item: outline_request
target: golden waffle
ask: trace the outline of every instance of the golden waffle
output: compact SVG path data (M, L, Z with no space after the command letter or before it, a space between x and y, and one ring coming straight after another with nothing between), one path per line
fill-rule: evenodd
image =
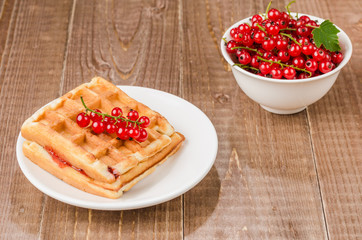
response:
M123 192L129 190L133 185L153 171L157 165L161 163L178 150L184 139L183 135L174 131L174 129L164 117L141 103L133 99L108 81L98 77L93 79L90 83L86 83L78 87L39 110L35 114L25 121L21 129L22 136L27 140L23 145L23 150L26 157L41 167L62 180L80 189L90 193L111 198L119 198ZM81 129L76 122L76 116L85 110L80 99L81 95L90 109L98 109L109 114L114 107L120 107L125 114L132 109L138 111L140 115L150 117L151 125L146 129L148 133L148 139L141 143L133 140L119 141L115 134L110 135L106 133L94 134L89 127Z

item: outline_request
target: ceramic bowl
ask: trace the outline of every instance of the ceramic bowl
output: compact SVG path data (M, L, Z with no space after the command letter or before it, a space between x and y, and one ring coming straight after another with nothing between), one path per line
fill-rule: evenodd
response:
M299 112L303 110L309 105L314 103L320 99L330 90L337 78L341 70L347 63L350 59L352 54L352 43L346 33L337 27L340 31L338 36L344 57L343 61L333 70L325 74L318 76L305 79L285 80L287 79L275 79L259 76L244 70L238 66L234 66L234 62L226 50L225 42L221 39L220 45L222 54L225 59L230 65L234 76L239 86L246 95L259 104L265 109L270 112L278 114L291 114ZM249 17L235 23L227 30L223 36L227 41L231 40L231 37L229 33L231 29L236 27L242 23L250 22ZM323 19L305 14L299 13L299 16L305 15L309 16L312 20L318 20L319 24L323 22ZM295 16L295 12L291 14Z

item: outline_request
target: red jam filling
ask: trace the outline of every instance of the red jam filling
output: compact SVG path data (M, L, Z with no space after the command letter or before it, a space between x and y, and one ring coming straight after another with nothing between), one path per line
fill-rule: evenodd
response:
M115 175L114 176L116 180L118 176L119 178L119 176L115 171L113 168L109 167L108 166L108 170L111 174Z
M70 163L63 159L55 153L53 149L47 146L44 147L44 148L51 156L54 162L56 162L60 168L62 168L67 167L67 166L72 168L77 171L86 176L89 177L85 172L84 170L76 167L71 164Z

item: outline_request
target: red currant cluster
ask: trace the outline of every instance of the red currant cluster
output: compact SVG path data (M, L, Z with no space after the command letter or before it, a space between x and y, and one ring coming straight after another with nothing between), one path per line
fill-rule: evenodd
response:
M143 116L139 117L139 113L134 110L130 110L127 115L127 117L122 117L122 110L118 107L113 108L110 115L103 113L98 109L91 110L86 106L82 97L81 96L81 100L87 112L78 113L76 120L78 125L83 128L88 127L91 122L91 127L94 133L99 134L105 132L105 131L110 134L116 133L117 136L122 140L126 140L132 138L140 142L144 142L148 137L148 132L143 128L147 128L150 124L150 120L147 116Z
M233 57L235 62L240 62L236 65L248 71L261 76L277 79L302 79L320 75L332 71L343 59L343 54L340 52L331 52L323 47L323 44L319 49L315 44L313 37L312 30L319 27L316 21L311 20L308 16L301 16L295 20L287 9L290 14L274 9L267 10L263 17L260 15L255 15L251 18L251 22L241 24L237 27L230 30L231 41L226 41L226 51Z

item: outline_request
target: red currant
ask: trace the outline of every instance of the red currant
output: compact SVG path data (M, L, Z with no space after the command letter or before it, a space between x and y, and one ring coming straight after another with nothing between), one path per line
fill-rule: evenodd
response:
M294 58L293 57L292 63L295 67L300 68L304 68L305 64L305 59L303 57L299 56Z
M318 69L318 64L316 60L312 59L308 59L305 63L305 68L307 71L314 72Z
M302 27L298 27L297 30L297 34L303 37L306 37L310 35L310 33L309 28L305 26L300 26Z
M265 51L263 54L263 58L268 59L270 59L273 55L274 54L270 51Z
M242 42L244 46L251 47L249 46L253 45L254 42L253 39L252 39L250 34L246 33L242 36L241 42Z
M289 20L290 18L289 14L285 12L282 12L281 15L281 19L285 20Z
M94 133L99 134L104 132L105 130L105 124L103 122L99 121L94 121L92 124L92 129Z
M288 28L287 27L288 25L286 20L284 19L280 19L276 22L280 29Z
M143 128L147 128L150 124L150 120L147 116L144 116L140 117L138 121L142 124L138 125Z
M315 59L317 61L321 61L325 59L325 57L326 53L321 49L318 49L314 51L313 54L313 59Z
M129 128L128 131L128 135L133 138L136 139L140 136L140 130L136 128Z
M250 33L251 30L249 25L248 25L244 23L242 25L241 23L238 27L238 29L241 34Z
M82 112L83 113L78 114L77 118L76 119L78 125L83 128L88 126L90 122L90 117L86 114Z
M108 124L107 123L106 128L107 133L111 134L115 133L118 129L119 128L115 125L113 124Z
M251 20L253 22L258 22L258 23L262 22L263 18L259 15L257 14L253 16Z
M238 28L232 28L230 31L230 36L234 36L234 34L238 33Z
M122 127L118 128L118 129L116 133L118 137L122 140L126 140L129 139L129 136L126 130L126 128Z
M270 74L272 77L272 78L277 79L281 79L283 75L282 76L282 72L280 68L278 67L274 67L273 69L272 67Z
M303 20L307 23L311 20L310 19L308 16L304 15L302 16L298 19Z
M267 29L268 34L272 35L276 35L278 34L280 29L278 25L273 25L268 28Z
M242 34L238 32L239 33L235 33L233 36L232 34L232 37L236 42L241 42L243 34L242 36Z
M281 39L277 41L276 44L276 48L279 50L286 50L288 46L288 41L284 39Z
M290 55L290 56L295 57L300 55L302 50L300 46L298 44L292 43L294 44L291 44L289 49L288 51Z
M260 59L258 59L257 55L253 55L255 56L251 57L251 60L250 65L255 68L259 68L260 63Z
M282 50L278 52L278 59L283 62L287 62L290 58L290 56L288 52L289 51Z
M335 64L338 64L342 62L343 60L343 54L340 52L334 52L331 57L332 58L332 62Z
M303 20L299 19L299 21L298 19L295 25L296 29L297 28L304 26L305 26L306 22Z
M93 112L91 112L90 115L90 119L93 121L100 121L102 120L102 116L97 114ZM95 112L101 113L102 112L98 109L94 109Z
M237 47L237 43L233 40L231 40L227 43L226 50L227 52L231 54L237 52L235 51L237 50L232 48Z
M268 18L272 20L272 21L276 21L280 18L281 18L282 15L279 10L273 8L269 10L268 13Z
M148 134L146 130L142 128L140 130L140 134L138 138L135 139L139 142L143 142L147 140L148 136Z
M111 114L113 116L117 117L122 115L122 111L121 108L117 107L116 107L112 109Z
M250 54L246 51L244 52L240 55L238 59L240 64L246 65L250 63L251 62L251 58Z
M265 40L266 34L265 32L259 30L259 31L256 32L254 36L254 41L259 44L263 44L261 43Z
M314 51L314 46L311 44L307 44L309 45L302 45L302 53L306 55L312 55Z
M288 79L293 79L296 75L296 71L295 69L290 67L287 67L283 69L282 72L284 77Z
M307 73L303 72L299 74L297 78L300 79L304 79L309 78L309 75Z
M328 73L329 72L333 69L332 62L328 61L323 61L319 63L319 68L320 72L324 73Z
M130 112L129 110L129 114L128 112L127 118L133 121L136 121L139 117L139 113L137 111L133 110L131 110Z
M271 69L270 63L265 62L261 62L259 66L259 69L262 74L265 75L270 73Z
M268 39L262 42L262 44L263 49L267 50L265 51L269 51L273 50L276 45L275 41L272 39Z

